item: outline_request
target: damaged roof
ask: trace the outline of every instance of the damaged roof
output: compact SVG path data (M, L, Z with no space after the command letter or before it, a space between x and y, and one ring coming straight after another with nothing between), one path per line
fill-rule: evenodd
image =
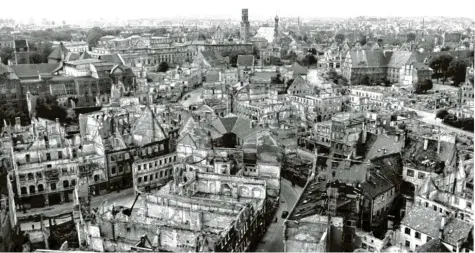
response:
M239 138L243 139L258 131L263 129L259 126L255 127L251 127L251 121L240 117L226 117L224 118L219 118L212 121L211 124L220 134L233 133Z
M167 137L154 112L148 106L144 108L144 110L141 115L132 127L132 131L131 132L134 140L134 144L141 146L148 144L155 141L159 141L165 139Z

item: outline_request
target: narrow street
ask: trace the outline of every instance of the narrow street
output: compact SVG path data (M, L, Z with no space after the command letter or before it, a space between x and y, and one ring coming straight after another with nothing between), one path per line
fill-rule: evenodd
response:
M421 118L420 121L424 122L425 123L437 126L440 126L442 131L447 131L454 132L461 135L469 136L473 138L474 137L474 133L473 133L466 131L447 125L443 123L438 119L435 118L435 113L433 113L422 111L417 109L409 108L404 108L407 110L416 112Z
M270 225L266 233L257 247L255 252L282 252L284 248L283 245L283 223L284 219L280 218L283 211L290 212L295 204L303 189L298 186L292 187L290 182L286 179L282 179L281 184L281 189L280 202L279 207L276 213L276 217L278 218L278 222Z
M197 88L199 89L192 90L192 91L185 94L180 102L183 107L188 108L191 104L198 103L204 100L199 96L201 96L203 89L201 88ZM191 96L185 100L184 98L189 96Z

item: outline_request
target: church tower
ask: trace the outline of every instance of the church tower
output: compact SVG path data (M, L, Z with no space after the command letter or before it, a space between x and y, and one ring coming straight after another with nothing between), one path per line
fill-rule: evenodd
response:
M274 36L274 43L279 43L279 18L277 15L275 18Z
M249 36L250 24L248 18L248 9L242 9L242 17L240 33L240 39L242 43L249 43L249 39L250 35Z
M19 39L21 40L14 40L14 48L15 64L28 64L30 63L29 56L29 46L27 40L23 39Z

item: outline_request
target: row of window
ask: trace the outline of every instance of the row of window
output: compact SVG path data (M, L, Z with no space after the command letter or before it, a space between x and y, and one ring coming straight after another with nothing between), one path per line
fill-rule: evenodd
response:
M415 177L415 171L410 169L408 169L406 173L406 176L411 177ZM426 173L422 172L418 172L418 179L424 179L426 175Z
M140 184L149 182L153 182L153 180L159 180L165 178L166 178L172 175L172 169L170 168L168 169L160 170L159 172L151 173L153 174L148 174L143 176L137 177L137 183Z
M42 171L38 171L35 173L31 173L31 172L26 174L24 173L19 174L19 180L22 181L28 180L43 179L44 176ZM61 168L61 172L63 176L74 175L76 174L76 170L74 167L71 167L67 168ZM49 163L48 168L51 168L51 166ZM56 171L57 173L57 170L53 170Z
M406 227L404 231L405 234L412 236L412 229L408 227ZM414 238L419 239L421 239L422 238L421 233L415 230L414 229L415 234L414 232ZM426 242L429 242L432 238L428 236L427 235Z
M176 162L176 155L172 157L172 156L169 157L156 160L153 162L144 163L140 164L137 165L137 171L141 171L143 167L143 170L152 169L157 167L160 166L174 162Z
M57 151L57 156L53 158L60 159L62 159L68 157L64 155L63 156L63 151ZM46 161L52 161L52 157L50 152L45 153ZM26 154L25 156L25 160L27 163L32 162L30 154ZM72 149L72 154L73 158L75 158L77 157L77 153L76 149ZM46 143L46 148L49 148L48 142L44 142Z
M34 194L36 193L36 190L40 193L45 191L44 185L42 184L37 184L37 190L35 185L31 185L27 188L26 186L21 187L20 189L21 195ZM67 180L64 180L63 183L63 187L64 189L68 188L73 187L76 185L76 180L72 178L71 182ZM51 183L50 186L50 190L55 191L53 190L57 190L57 183Z

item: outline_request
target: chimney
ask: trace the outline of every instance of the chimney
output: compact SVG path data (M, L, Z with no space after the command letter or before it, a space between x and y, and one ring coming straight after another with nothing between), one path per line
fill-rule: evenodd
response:
M368 166L366 174L366 180L367 182L371 182L371 172L369 167L369 163Z
M424 139L424 150L427 150L429 141L428 139Z
M439 231L441 235L441 239L444 240L444 236L443 231L446 224L446 215L443 215L441 221Z
M363 124L362 135L361 142L364 144L366 141L367 135L367 131L366 124L364 121Z

